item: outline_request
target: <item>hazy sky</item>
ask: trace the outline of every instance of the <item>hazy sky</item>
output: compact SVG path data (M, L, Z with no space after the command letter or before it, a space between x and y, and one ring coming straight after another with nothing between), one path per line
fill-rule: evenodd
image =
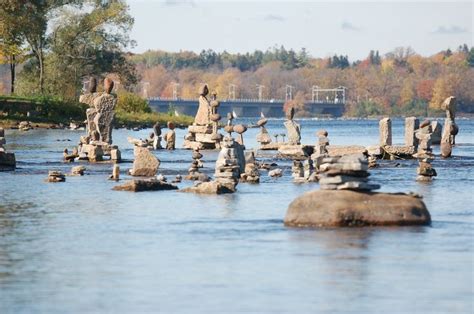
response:
M417 2L401 1L394 2L384 1L371 2L349 1L268 1L264 0L252 1L151 0L128 0L135 23L131 37L138 42L133 51L140 52L150 49L156 49L169 51L190 50L198 52L210 48L216 51L243 52L251 52L256 49L265 50L276 45L283 45L288 49L298 50L304 47L313 57L325 57L336 53L347 55L352 60L366 57L371 49L378 50L383 54L401 46L410 46L417 52L423 55L429 55L448 48L455 49L461 44L473 45L474 6L472 1L463 2L457 1L421 1Z

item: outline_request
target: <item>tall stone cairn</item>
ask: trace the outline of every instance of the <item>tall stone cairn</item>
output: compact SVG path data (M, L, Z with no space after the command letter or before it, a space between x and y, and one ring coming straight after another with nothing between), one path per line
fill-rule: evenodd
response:
M382 147L389 145L388 146L392 145L392 130L391 119L389 118L384 118L379 121L379 133L380 137L379 144Z
M405 118L405 145L414 147L415 152L418 146L418 140L415 135L415 131L419 128L419 120L415 117L409 117Z
M240 152L241 147L232 137L228 136L223 139L222 147L216 162L215 175L215 181L225 186L230 190L235 191L236 186L244 169L241 170L241 164L243 163L245 167L245 160L238 160L242 158L243 152Z
M320 173L322 176L319 181L321 190L342 190L369 191L379 189L380 185L368 183L368 163L364 155L346 155L341 157L328 157L323 159L320 168Z
M321 129L316 132L317 138L318 136L318 141L315 146L314 152L311 156L312 161L315 169L318 170L324 158L329 156L328 153L327 147L329 144L328 133L325 129Z
M442 134L441 143L441 153L442 157L447 158L451 156L452 152L452 146L455 145L455 137L459 130L458 126L455 123L456 101L455 97L451 96L446 99L440 108L446 111L446 117Z
M199 151L199 149L195 149L193 152L192 157L193 161L189 169L188 170L188 175L184 178L187 180L191 180L196 181L194 180L199 180L201 174L199 170L199 168L203 166L201 159L203 156Z

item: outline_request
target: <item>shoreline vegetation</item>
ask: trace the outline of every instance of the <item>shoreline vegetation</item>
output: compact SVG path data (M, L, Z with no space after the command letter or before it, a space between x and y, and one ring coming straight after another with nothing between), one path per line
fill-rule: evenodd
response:
M40 96L36 97L4 96L0 96L0 126L6 128L14 128L18 126L21 121L27 121L32 123L35 127L42 128L57 128L66 127L73 123L80 126L84 125L86 118L86 113L87 105L77 102L65 101L57 98ZM193 123L193 117L183 115L178 117L173 113L160 113L152 112L147 102L143 99L131 93L122 92L118 94L118 102L116 110L115 123L115 127L122 128L144 128L151 127L157 122L164 126L168 121L172 122L178 127L185 127Z

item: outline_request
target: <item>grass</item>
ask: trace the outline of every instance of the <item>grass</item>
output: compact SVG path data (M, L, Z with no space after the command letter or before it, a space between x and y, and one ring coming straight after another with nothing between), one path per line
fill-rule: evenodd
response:
M85 112L88 106L77 102L65 101L57 98L44 96L32 97L6 96L0 96L0 125L4 127L10 127L15 125L20 121L28 121L36 123L40 127L45 127L51 124L62 124L67 125L71 122L82 123L86 118ZM151 127L157 122L164 126L169 120L179 127L187 126L193 123L193 118L189 116L176 116L164 113L144 112L128 112L118 109L116 113L115 125L122 127Z

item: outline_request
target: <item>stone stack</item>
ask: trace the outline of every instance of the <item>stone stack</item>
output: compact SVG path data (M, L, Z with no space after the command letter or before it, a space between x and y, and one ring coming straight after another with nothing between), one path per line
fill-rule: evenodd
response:
M415 135L417 138L419 143L417 153L413 155L415 158L422 159L429 158L433 158L432 150L431 145L431 125L429 121L424 121L420 126Z
M299 160L294 160L293 163L292 169L292 173L293 181L296 183L301 183L305 181L304 174L303 163Z
M458 133L459 129L455 122L456 101L455 97L451 96L446 99L440 108L446 111L446 117L442 134L441 143L441 157L447 158L451 156L452 152L452 146L455 145L455 137Z
M391 122L390 118L384 118L379 121L379 136L380 134L379 144L381 147L388 146L386 145L391 146L392 144L392 129Z
M330 157L324 158L320 167L320 172L322 176L319 181L321 190L343 190L366 191L370 191L381 188L376 184L372 184L368 183L368 163L364 155L348 155L340 157Z
M161 142L162 136L161 138L162 132L161 127L159 123L158 122L154 124L153 129L154 136L153 139L153 143L152 145L154 150L161 149L162 149Z
M316 132L317 138L318 136L318 141L316 145L315 146L313 154L311 155L311 159L316 170L319 170L319 168L321 164L323 159L328 156L328 151L327 147L329 144L328 136L328 132L326 130L322 129Z
M405 145L408 146L413 146L415 150L417 149L418 145L418 140L415 135L416 130L419 128L419 120L415 117L409 117L405 118Z
M6 150L4 146L6 143L5 132L3 128L0 128L0 171L9 170L14 170L16 166L16 161L14 153L10 153L6 152Z
M237 143L241 145L244 150L245 150L244 142L243 137L243 132L244 134L247 130L247 126L240 124L233 126L234 133L235 131L238 135L237 139Z
M240 179L242 182L255 183L259 183L260 181L260 175L256 161L254 152L253 151L246 153L245 160L245 170L243 174L242 172Z
M223 142L223 146L220 152L216 163L215 176L215 180L219 183L225 186L230 190L236 191L234 190L240 178L240 174L245 171L245 159L242 160L243 156L243 151L242 146L238 143L231 137L225 137Z
M113 81L107 77L104 81L104 92L97 92L97 83L95 79L91 77L88 93L81 95L79 99L80 102L90 106L86 111L87 123L87 136L81 136L80 142L78 147L79 159L92 161L90 162L102 161L104 156L110 156L112 161L119 162L121 155L117 145L112 145L112 137L113 123L115 115L115 109L117 102L117 97L111 93L114 86Z
M258 143L260 143L261 148L262 148L271 143L272 142L271 137L268 132L265 126L268 121L266 118L261 118L257 123L257 124L260 128L260 132L257 134L256 139Z
M48 176L48 178L44 181L49 182L53 182L51 183L60 182L65 182L66 180L65 176L62 172L58 171L49 171Z
M288 136L288 144L291 145L298 145L300 144L301 136L301 129L300 125L293 120L294 118L295 110L292 106L292 108L288 109L286 113L286 117L287 119L284 123L285 126L287 130Z
M199 152L199 149L195 149L192 155L193 161L188 171L188 175L184 178L187 180L193 180L191 181L199 180L201 173L199 172L199 168L203 166L201 159L203 155Z
M432 159L428 158L423 159L419 161L419 166L417 169L417 173L418 175L416 180L418 181L425 182L432 181L432 177L437 176L436 170L432 167L431 163Z
M169 150L174 150L175 148L176 136L174 123L168 121L167 126L169 130L167 133L166 133L164 138L166 142L166 149Z

